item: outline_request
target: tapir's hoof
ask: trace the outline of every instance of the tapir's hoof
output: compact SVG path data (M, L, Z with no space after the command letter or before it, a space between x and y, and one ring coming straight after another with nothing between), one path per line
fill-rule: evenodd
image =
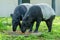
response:
M50 32L52 31L47 31Z
M38 33L38 31L34 31L34 33Z
M29 31L29 33L32 33L32 31Z
M12 31L15 32L17 31Z
M23 33L25 33L25 31L20 31Z

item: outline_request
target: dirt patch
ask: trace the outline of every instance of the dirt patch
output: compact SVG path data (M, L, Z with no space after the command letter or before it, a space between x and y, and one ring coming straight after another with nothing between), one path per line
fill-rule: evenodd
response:
M34 35L39 36L43 33L39 32L37 33L31 32L33 33L27 32L23 33L20 31L12 32L14 31L4 31L4 34L8 35L17 36L23 36L21 35L25 36Z

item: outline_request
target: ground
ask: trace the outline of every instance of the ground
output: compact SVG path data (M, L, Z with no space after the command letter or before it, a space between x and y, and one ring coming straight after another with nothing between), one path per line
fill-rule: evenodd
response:
M11 17L7 18L0 18L0 40L60 40L60 16L54 18L56 19L53 21L52 31L51 32L47 32L48 30L48 29L45 22L41 22L41 24L39 28L39 33L42 33L38 36L35 36L38 34L34 35L30 35L27 37L28 36L24 37L26 36L20 34L20 30L18 26L17 30L18 31L14 33L13 31L12 33L12 26L11 19L12 21ZM35 24L37 23L34 23L34 28L32 29L35 29ZM30 34L30 33L29 32L29 34Z

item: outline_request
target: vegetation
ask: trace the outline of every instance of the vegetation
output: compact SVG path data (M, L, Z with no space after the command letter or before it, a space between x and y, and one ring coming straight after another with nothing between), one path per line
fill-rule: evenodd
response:
M7 35L7 32L5 34L4 31L5 31L9 31L7 30L12 31L12 25L11 21L12 21L11 17L9 18L0 18L0 40L60 40L60 17L56 17L54 21L53 22L52 31L51 32L47 32L48 30L48 29L45 22L41 22L41 24L39 28L39 32L43 33L42 34L38 36L32 35L28 35L30 36L26 37L23 35L22 36L20 35L14 36L16 35ZM35 29L36 22L35 24L34 22L34 28L32 29ZM20 30L18 27L17 30Z

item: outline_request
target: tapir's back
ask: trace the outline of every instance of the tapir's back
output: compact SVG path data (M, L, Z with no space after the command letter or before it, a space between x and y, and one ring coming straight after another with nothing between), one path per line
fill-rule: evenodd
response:
M46 20L52 16L56 14L55 13L53 9L48 5L47 4L45 5L46 4L42 5L44 4L40 5L43 15L43 18Z
M52 6L51 8L48 4L42 3L40 4L35 4L35 5L40 7L42 11L43 17L46 21L48 19L53 15L55 15L55 13L53 9L52 10Z
M24 4L20 4L20 6L23 5L27 8L27 10L33 5L29 3L22 3Z

